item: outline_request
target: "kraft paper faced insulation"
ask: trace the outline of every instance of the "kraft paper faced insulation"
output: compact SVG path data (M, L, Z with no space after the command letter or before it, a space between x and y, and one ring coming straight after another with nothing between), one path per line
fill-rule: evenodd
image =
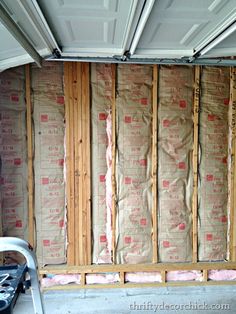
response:
M66 262L66 249L65 198L65 187L63 171L64 161L64 142L65 128L64 119L65 113L64 102L63 79L63 63L45 63L42 68L32 67L32 83L33 105L34 136L35 140L35 157L34 161L35 181L35 207L36 227L37 247L36 249L39 265L51 264L58 264Z
M111 245L112 237L109 226L111 226L111 201L108 200L109 194L108 188L112 189L110 179L111 173L108 172L110 161L108 150L109 149L108 134L111 134L111 124L110 115L112 91L112 79L111 64L96 64L91 64L91 115L92 137L92 143L91 147L92 153L92 218L93 251L93 263L111 263ZM106 124L108 120L110 123Z
M192 216L191 212L192 202L192 186L193 182L192 165L193 135L193 68L185 66L161 66L159 76L159 93L158 116L158 228L159 250L158 254L160 262L182 262L191 261L192 257Z
M230 77L229 68L223 67L203 67L201 81L201 89L199 125L200 164L199 167L199 190L198 194L199 200L199 226L198 230L199 248L199 261L213 261L226 259L227 253L228 203L228 168L229 158L228 154L229 146L229 97Z
M118 65L117 70L117 87L116 110L117 115L116 128L117 147L116 166L117 198L117 206L116 253L117 263L147 263L152 261L152 187L151 174L152 160L151 156L152 130L152 66L134 65L127 65Z
M24 67L18 67L1 73L0 80L0 145L1 167L1 197L3 233L4 236L16 236L28 240L28 230L27 226L28 218L28 197L27 186L28 182L27 173L27 154L26 131L26 124L25 117L26 113L25 92L25 76Z

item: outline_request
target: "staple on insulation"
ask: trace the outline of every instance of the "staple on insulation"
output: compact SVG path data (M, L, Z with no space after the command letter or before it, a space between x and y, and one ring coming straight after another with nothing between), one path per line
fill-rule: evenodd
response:
M158 131L158 232L159 260L162 262L182 262L191 261L192 257L192 215L191 211L192 205L192 185L193 181L192 166L193 134L193 67L183 66L160 66L159 82Z
M27 154L26 127L25 78L25 72L23 66L11 69L1 73L0 78L0 150L1 164L0 185L2 233L3 236L15 236L23 239L28 240L28 229L27 225L28 219L28 192L27 187L28 183L27 172ZM24 261L22 255L15 252L7 252L5 255L5 262L8 264Z
M198 194L199 200L199 222L198 226L199 258L200 261L210 261L223 260L227 258L227 239L228 217L229 202L228 197L228 163L230 162L228 153L229 147L229 97L230 77L229 68L223 67L202 67L201 88L199 123L199 136L200 154Z
M60 264L66 262L66 244L65 205L65 187L63 171L64 159L64 141L65 131L64 118L65 114L63 82L63 65L60 63L44 63L42 68L32 66L32 91L34 132L35 146L34 170L35 178L35 218L36 222L37 252L38 261L40 265L51 264Z
M116 127L117 149L116 166L117 201L116 234L116 255L117 263L147 263L152 261L152 194L151 169L152 165L151 150L152 112L152 66L132 65L128 64L124 65L119 64L117 70Z
M112 94L112 72L110 64L91 64L91 108L92 142L91 146L92 154L92 223L93 245L92 259L94 264L101 263L111 263L111 234L109 230L111 216L110 216L110 200L108 191L109 187L108 185L110 157L107 132L110 132L107 124L108 114L111 108ZM111 122L110 120L109 125L111 130Z

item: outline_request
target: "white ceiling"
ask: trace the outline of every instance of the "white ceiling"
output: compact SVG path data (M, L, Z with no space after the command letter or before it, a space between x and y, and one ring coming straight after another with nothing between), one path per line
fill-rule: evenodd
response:
M39 65L41 60L47 58L63 60L73 58L81 58L95 61L105 57L109 60L143 60L155 60L164 58L193 61L195 58L236 56L236 0L13 0L0 0L0 34L1 38L0 55L0 71L10 67L35 61Z

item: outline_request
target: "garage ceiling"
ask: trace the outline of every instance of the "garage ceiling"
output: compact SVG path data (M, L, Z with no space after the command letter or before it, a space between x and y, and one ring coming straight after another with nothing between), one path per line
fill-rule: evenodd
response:
M76 60L122 62L173 63L234 64L235 60L222 58L236 56L236 0L49 0L0 0L0 34L2 44L0 48L0 71L10 67L31 62L35 62L40 66L43 59L52 60Z

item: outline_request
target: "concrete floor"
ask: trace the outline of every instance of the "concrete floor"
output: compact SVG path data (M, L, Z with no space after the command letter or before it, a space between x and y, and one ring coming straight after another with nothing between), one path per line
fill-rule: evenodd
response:
M46 314L128 314L132 313L136 314L141 313L160 313L164 314L171 313L184 313L188 314L193 313L209 314L236 313L236 286L208 286L206 287L185 287L152 288L106 289L94 289L66 291L59 291L55 292L49 291L44 293L44 299ZM21 295L18 300L14 309L14 314L34 314L32 303L31 295Z

